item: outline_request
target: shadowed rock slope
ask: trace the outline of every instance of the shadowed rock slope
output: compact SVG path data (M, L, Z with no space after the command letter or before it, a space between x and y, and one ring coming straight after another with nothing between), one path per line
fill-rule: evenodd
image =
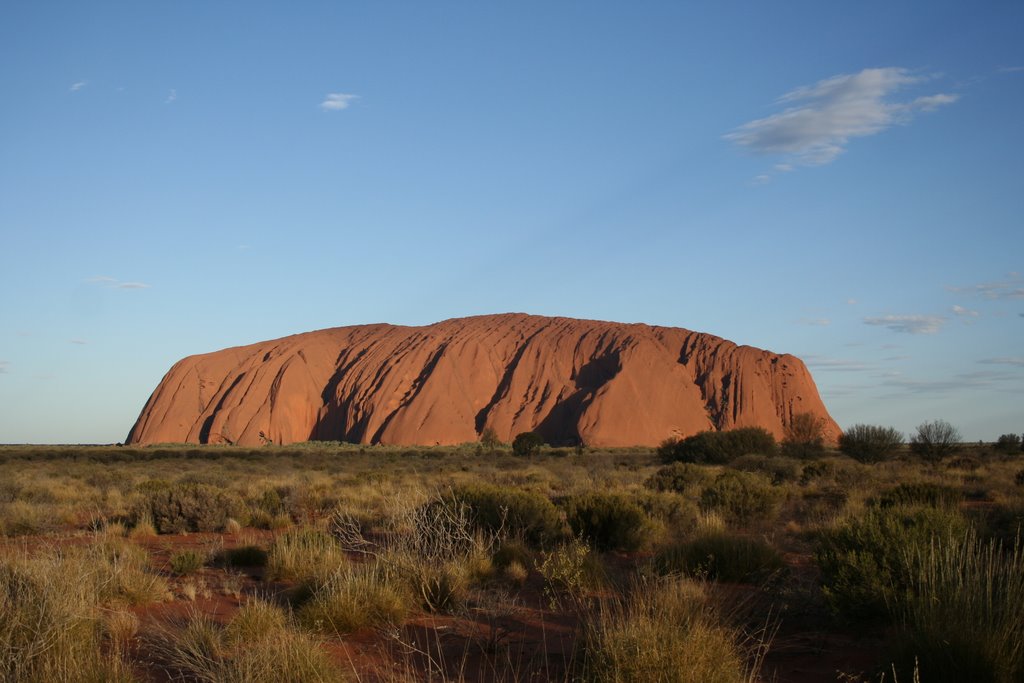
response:
M249 445L325 440L365 443L435 445L476 441L485 428L492 427L503 441L530 429L541 433L549 443L582 443L595 446L656 445L669 436L686 436L702 430L760 426L780 437L791 416L809 411L825 420L828 437L834 439L840 431L824 407L808 370L798 358L738 345L718 337L677 328L512 314L452 319L420 328L378 324L327 329L186 358L173 365L151 396L127 438L128 443L194 442Z

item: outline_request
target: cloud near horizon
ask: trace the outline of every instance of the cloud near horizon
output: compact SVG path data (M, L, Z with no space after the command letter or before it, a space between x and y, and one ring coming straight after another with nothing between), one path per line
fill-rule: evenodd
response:
M1010 273L1005 279L992 282L963 286L947 286L946 290L952 292L972 294L988 300L1015 300L1024 299L1024 281L1018 273Z
M10 361L0 360L0 374L4 374L8 372L8 368L11 366Z
M863 322L868 325L885 327L895 332L913 334L933 334L939 332L945 322L945 318L941 316L915 315L885 315L887 316L869 317L864 318Z
M347 109L354 100L358 99L359 95L343 93L328 93L320 104L320 108L326 111L335 111Z
M104 285L108 288L119 289L147 289L151 287L149 284L135 281L122 282L115 278L107 276L93 276L85 280L86 283Z
M83 89L87 85L87 81L79 81L72 84L69 88L69 92L77 92Z
M820 81L813 85L796 88L778 99L777 104L792 105L779 113L746 123L724 136L728 140L755 153L765 155L784 155L785 161L775 167L780 170L790 170L794 166L816 166L831 163L844 151L852 138L874 135L895 125L909 122L916 112L928 112L957 101L958 94L938 93L900 102L891 100L891 96L902 88L927 81L930 77L913 75L908 69L899 67L865 69L855 74L840 74Z
M995 358L991 358L983 359L978 361L979 364L996 365L1007 365L1017 367L1024 367L1024 357L999 357Z

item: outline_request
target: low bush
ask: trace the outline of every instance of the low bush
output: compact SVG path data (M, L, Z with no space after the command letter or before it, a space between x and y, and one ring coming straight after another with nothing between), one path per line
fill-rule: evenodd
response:
M546 552L542 552L536 566L537 570L545 580L544 592L552 606L559 604L566 597L574 604L580 604L586 592L603 585L604 577L602 566L588 544L577 538Z
M184 550L173 554L170 558L169 565L170 571L175 574L181 576L192 574L202 568L205 563L203 555L194 550Z
M568 522L574 534L587 540L599 551L619 550L629 552L638 550L645 545L652 535L653 529L649 519L640 505L628 495L617 493L591 493L573 496L565 500L563 504Z
M881 507L889 507L907 505L926 505L934 507L956 507L964 500L964 494L961 489L952 486L927 482L917 482L913 483L903 483L882 492L877 499L877 504Z
M756 454L748 454L735 459L729 464L731 468L742 471L760 473L768 477L773 484L780 484L791 481L797 481L800 477L802 470L801 464L796 458L781 456L767 456Z
M408 612L411 597L400 580L378 562L365 565L356 565L336 571L323 582L310 587L308 600L304 601L297 611L298 622L310 629L341 635L354 632L367 627L386 627L399 625Z
M997 543L979 541L972 532L965 535L938 537L906 559L916 569L909 577L907 595L895 605L894 613L903 635L899 642L905 670L910 674L916 666L921 680L941 682L976 681L1024 681L1024 554L1019 544L1008 548Z
M705 431L683 439L668 439L659 446L658 453L663 462L685 462L707 464L726 464L737 457L751 453L771 455L777 451L777 445L774 436L765 429L753 427L721 431Z
M823 594L836 615L847 620L882 620L891 615L890 607L906 594L917 567L905 559L922 556L935 538L963 537L968 528L967 520L955 510L925 506L870 508L862 516L849 519L833 528L820 533L816 542L815 556L822 573Z
M839 450L850 457L864 463L876 463L892 457L900 448L904 442L903 434L894 428L862 424L857 424L842 433L838 441Z
M252 624L252 612L244 607L227 627L222 627L208 617L193 613L181 629L167 628L151 637L151 646L158 658L166 667L179 673L181 680L214 681L221 683L276 683L281 681L331 683L345 680L340 671L333 663L316 638L278 624L264 624L261 628L251 631L253 637L240 637Z
M654 567L661 574L685 574L713 580L733 582L761 582L770 579L785 568L785 563L777 550L763 540L726 532L709 532L662 549L654 556Z
M819 489L806 490L801 497L799 508L801 517L809 521L821 521L832 517L841 512L847 503L849 495L847 490L838 486L826 486Z
M127 682L135 679L119 651L104 647L104 625L99 607L103 604L102 576L84 554L72 554L67 557L55 552L33 557L7 555L0 560L0 680L44 683L48 681Z
M699 512L696 504L690 499L676 493L647 491L642 491L632 495L633 499L653 522L660 523L666 528L678 533L687 531L695 525Z
M269 547L266 564L266 580L294 579L298 580L321 577L331 574L348 562L341 547L333 537L325 532L309 528L301 528L284 532L276 536Z
M220 553L217 558L219 564L232 567L261 567L266 565L268 560L268 552L259 546L251 545L236 547L237 548L226 549Z
M758 680L756 663L750 667L741 634L721 625L709 608L703 589L690 581L676 578L634 587L627 598L606 604L587 626L581 680L593 683L739 683Z
M237 505L237 501L221 491L203 484L187 483L156 487L151 491L142 506L136 513L136 517L140 518L147 514L159 533L209 532L222 530Z
M565 525L558 510L550 499L540 493L486 484L473 484L454 487L445 498L456 504L467 508L471 521L480 529L493 534L501 530L510 535L520 537L535 546L556 542L565 536Z
M691 463L673 462L660 468L644 482L645 487L654 491L683 493L688 488L702 483L707 477L705 470L699 466Z
M727 521L743 524L749 523L755 519L767 519L773 517L777 510L780 500L780 495L763 475L734 471L726 471L718 476L711 484L702 491L700 498L700 509L705 512L714 511L720 513Z

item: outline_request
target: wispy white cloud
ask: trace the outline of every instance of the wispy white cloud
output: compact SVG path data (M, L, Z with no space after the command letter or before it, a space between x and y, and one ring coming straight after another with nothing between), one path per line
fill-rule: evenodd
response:
M831 324L831 320L828 318L804 318L797 321L800 324L810 326L828 326Z
M165 104L169 104L173 102L178 98L176 89L170 89L169 93L165 100Z
M909 122L916 112L929 111L957 101L959 94L939 93L896 102L892 96L902 88L927 81L929 77L916 75L902 67L864 69L858 73L836 75L809 86L803 86L781 96L776 103L789 106L779 113L744 124L723 137L739 146L759 154L785 156L782 166L816 166L832 162L844 151L851 139L877 134L894 125Z
M1017 356L1019 357L1001 357L982 359L977 362L981 364L994 365L1007 365L1017 367L1024 367L1024 357Z
M1003 73L1017 73L1024 72L1024 66L1006 66L998 68L998 72Z
M79 81L74 83L70 85L69 90L71 92L77 92L83 89L89 82L82 80L84 81Z
M88 344L88 341L83 339L78 338L74 338L69 340L70 343L78 345L84 345Z
M978 311L970 309L957 305L953 305L951 309L954 314L961 317L977 317L981 314Z
M10 361L0 360L0 374L6 374L10 366Z
M858 304L858 300L854 298L849 298L845 301L847 305L854 305Z
M849 372L870 371L876 369L873 365L861 361L845 359L840 359L810 355L803 358L805 364L816 372L828 371Z
M99 275L85 279L86 283L98 285L108 288L119 289L147 289L151 287L149 284L136 281L129 281L123 282L109 276Z
M1019 300L1024 299L1024 282L1019 273L1009 273L1007 277L1001 280L991 282L962 286L946 286L947 290L952 292L973 294L987 300Z
M320 104L320 108L326 111L334 111L347 109L353 101L360 97L354 94L340 93L328 93Z
M885 327L896 332L912 334L933 334L939 332L945 322L945 318L941 316L917 315L887 315L876 317L867 317L862 321L868 325Z
M922 396L937 396L956 394L971 390L982 389L1013 393L1024 392L1024 386L1019 381L1017 373L980 371L957 374L947 379L932 379L924 380L902 377L884 378L880 385L893 390L892 396L911 394Z

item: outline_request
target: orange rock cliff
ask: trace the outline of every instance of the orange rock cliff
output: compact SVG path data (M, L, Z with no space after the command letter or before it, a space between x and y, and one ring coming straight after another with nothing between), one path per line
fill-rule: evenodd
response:
M257 444L331 440L373 444L446 445L477 441L485 428L492 428L504 442L525 431L538 431L549 443L600 446L656 445L671 435L683 437L703 430L758 426L780 437L793 415L810 412L824 420L826 436L833 441L841 431L829 415L803 362L791 355L777 354L685 329L516 314L505 314L448 320L419 328L378 324L327 329L185 358L174 365L156 388L127 437L127 443L143 444L171 442Z

